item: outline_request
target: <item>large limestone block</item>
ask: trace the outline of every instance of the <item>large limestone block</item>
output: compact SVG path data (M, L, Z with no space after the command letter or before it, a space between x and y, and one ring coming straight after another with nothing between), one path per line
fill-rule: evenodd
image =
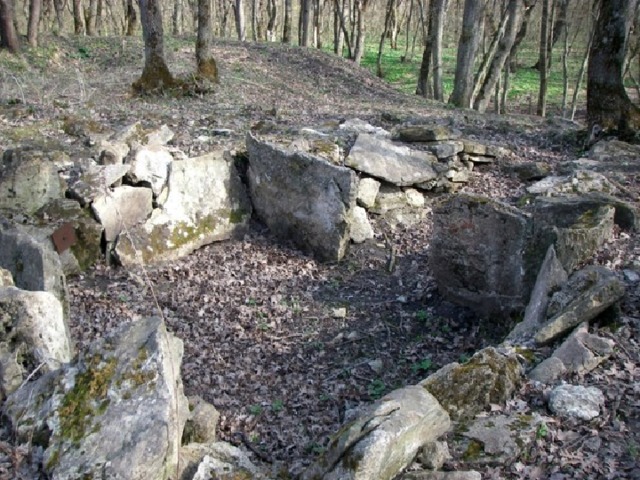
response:
M362 412L357 419L343 427L331 440L326 451L318 461L302 474L301 480L372 480L389 480L393 478L412 461L421 445L434 441L447 432L450 426L450 419L446 412L432 395L419 386L409 386L392 392Z
M448 412L453 420L459 420L472 418L491 404L504 405L514 392L521 381L522 369L515 353L503 354L491 346L478 352L465 365L454 362L443 367L419 384L432 394Z
M167 181L170 165L173 161L173 157L167 148L158 144L138 148L134 154L131 163L131 167L127 177L133 184L139 184L148 185L152 190L155 197L159 196Z
M28 375L37 368L44 372L54 370L72 359L72 344L65 325L63 309L61 303L53 294L46 292L33 292L11 287L0 287L0 399L5 394L13 392Z
M547 310L548 321L539 329L534 338L538 344L546 344L562 336L583 322L588 322L621 299L625 292L625 283L617 278L614 273L604 267L596 266L589 266L572 275L562 289L553 296Z
M525 254L528 250L531 227L530 219L524 212L503 203L484 197L461 194L444 201L434 209L434 222L430 258L430 264L439 289L447 298L467 306L485 315L507 316L524 308L537 270L530 267ZM540 263L545 252L540 257Z
M104 235L105 241L110 242L115 241L122 231L131 229L140 223L144 222L150 215L152 211L152 192L150 188L136 187L125 185L113 189L107 193L96 198L91 205L92 210L104 229Z
M176 471L182 430L188 414L188 405L179 375L183 349L182 342L167 331L163 322L157 318L148 318L125 324L115 332L96 342L74 363L27 384L9 396L2 411L11 422L13 431L21 442L37 440L44 450L43 466L48 477L60 480L75 480L81 478L108 478L114 480L166 480Z
M50 201L64 196L63 185L55 163L46 155L39 151L21 150L17 149L4 152L0 166L0 209L27 215L31 214Z
M58 254L51 248L39 242L30 235L15 228L0 218L0 267L4 268L11 272L16 287L30 291L46 291L51 293L62 303L66 325L69 311L68 293L66 280Z
M159 263L174 260L184 256L207 244L230 238L245 227L251 215L251 205L236 169L232 158L227 157L221 149L199 157L172 162L167 185L168 194L161 207L154 210L148 220L129 229L121 234L115 248L116 256L123 265L133 265Z
M344 257L350 236L351 214L356 202L357 188L357 178L354 172L347 168L333 165L318 157L299 152L291 152L248 134L247 143L249 158L248 174L250 193L254 207L261 220L279 237L293 241L301 248L315 255L322 260L337 261Z
M439 161L435 156L427 152L411 149L407 146L395 144L385 139L366 134L360 134L345 161L345 165L366 174L383 180L397 186L409 186L428 182L438 177L433 165Z

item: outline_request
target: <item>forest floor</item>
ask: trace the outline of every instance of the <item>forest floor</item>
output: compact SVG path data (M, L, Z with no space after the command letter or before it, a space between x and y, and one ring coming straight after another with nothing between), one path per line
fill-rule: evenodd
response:
M86 274L68 280L72 299L71 326L79 349L132 317L163 315L170 330L185 342L182 374L187 395L200 395L220 410L219 438L235 443L250 443L263 459L278 464L295 476L324 449L331 434L337 431L347 410L380 397L392 389L416 383L450 361L463 361L481 348L499 343L510 325L498 325L441 299L427 267L431 222L429 214L419 225L396 229L375 218L376 239L352 248L342 263L323 264L276 239L256 221L243 238L210 245L177 262L143 272L98 265ZM47 48L28 51L20 61L0 52L0 151L23 144L66 151L73 160L96 155L86 140L97 131L113 131L139 120L146 127L168 126L177 134L172 144L192 157L218 147L242 150L246 133L259 122L272 122L279 131L289 132L357 117L387 129L401 119L446 122L472 138L505 146L515 154L508 162L543 161L551 165L581 156L580 126L560 119L542 119L520 115L498 116L457 110L398 92L366 70L319 51L274 45L219 41L213 50L220 69L220 84L208 95L136 97L129 87L141 73L143 49L139 39L104 38L50 39ZM483 478L640 478L640 350L636 341L640 332L640 300L637 291L630 291L622 304L616 326L594 324L593 328L617 341L616 353L595 371L575 381L603 388L607 401L604 414L590 423L573 423L551 418L544 410L544 391L526 383L520 395L548 418L548 432L516 463L483 467ZM496 164L476 170L466 190L511 202L524 192L524 185L506 173L505 165ZM618 271L640 260L640 244L635 234L620 232L592 260ZM188 77L195 65L193 41L166 39L167 61L173 73ZM16 461L27 463L27 448L0 441L0 478L14 478ZM394 273L387 271L385 236L398 252ZM640 199L640 178L629 178L626 187Z

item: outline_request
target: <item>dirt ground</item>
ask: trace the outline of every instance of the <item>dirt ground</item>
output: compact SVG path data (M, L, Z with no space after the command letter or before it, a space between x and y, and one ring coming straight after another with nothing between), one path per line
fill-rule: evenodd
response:
M257 220L242 238L210 245L179 261L139 272L101 265L70 281L72 330L79 348L132 318L161 314L172 332L185 342L182 375L187 395L200 395L221 411L219 438L238 444L250 444L260 460L280 464L295 476L321 452L350 409L371 401L396 388L415 383L449 362L465 360L482 347L499 343L509 328L442 300L427 269L431 221L429 213L417 226L395 228L375 218L376 239L354 247L340 264L321 263L273 237ZM581 156L580 126L560 119L545 120L519 115L499 117L451 109L400 93L354 64L311 49L222 41L214 46L222 81L212 94L185 97L169 94L142 98L133 96L129 87L141 72L142 47L138 39L58 39L42 57L30 55L25 69L2 74L0 89L0 150L27 143L68 152L72 160L95 156L89 140L97 131L113 131L139 120L147 127L169 126L177 135L172 143L191 157L220 146L241 151L247 130L268 121L285 133L357 117L387 129L406 118L447 123L472 138L505 146L515 154L507 162L543 161L552 165ZM638 290L630 290L615 321L592 326L618 343L615 355L598 369L576 382L603 388L607 401L605 414L586 425L548 418L549 435L538 439L526 456L509 465L484 466L483 478L640 478L640 352L637 341L640 325ZM477 169L465 190L512 202L524 192L524 185L508 174L504 163ZM592 260L617 270L640 264L640 246L635 233L620 232ZM194 69L193 41L167 41L168 63L174 74L186 75ZM28 464L28 448L0 442L0 479L24 474L10 457ZM527 383L519 394L532 411L544 412L544 391ZM385 237L397 253L396 269L389 273ZM630 176L625 185L639 200L640 178ZM465 464L453 462L447 467L465 469ZM2 56L0 63L14 61Z

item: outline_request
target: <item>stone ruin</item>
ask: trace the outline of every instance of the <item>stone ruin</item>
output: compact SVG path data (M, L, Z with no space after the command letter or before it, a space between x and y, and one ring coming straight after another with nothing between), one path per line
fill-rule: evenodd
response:
M181 341L165 331L164 322L154 317L129 324L75 357L67 323L68 307L65 279L105 257L127 267L172 261L204 245L240 234L254 214L275 234L325 261L340 261L351 243L374 238L371 215L383 216L390 223L419 221L432 206L434 225L429 264L442 295L485 316L508 319L525 314L500 347L481 350L465 364L450 363L417 385L396 390L361 412L336 435L324 455L302 475L302 479L393 478L417 457L435 471L442 467L447 447L437 440L457 422L470 422L490 405L506 403L524 377L520 348L551 343L571 333L552 355L527 374L537 381L553 384L567 374L594 368L613 351L612 341L588 333L585 324L623 297L626 284L606 268L579 268L611 237L613 228L638 229L637 211L598 170L604 154L600 146L593 159L580 161L561 176L545 178L532 185L522 208L487 198L455 193L468 181L475 166L509 156L508 150L463 138L460 132L442 125L403 125L391 132L352 119L335 128L299 130L294 136L247 134L245 152L216 151L192 159L168 145L173 133L165 127L146 132L138 124L98 140L95 159L73 162L63 153L17 149L5 151L0 172L0 311L3 328L0 357L2 411L19 437L38 439L45 471L56 478L103 477L127 479L184 478L202 479L233 472L252 478L274 478L271 474L253 464L242 451L215 439L216 409L199 399L185 399L179 373L182 352ZM493 460L508 452L512 459L533 440L540 418L531 418L512 439L514 418L495 418L490 424L480 419L465 431L454 450L482 443L484 455ZM560 411L574 392L564 389L550 408ZM508 450L493 447L496 436L509 437ZM123 418L131 419L124 430L114 427ZM465 478L479 478L478 472L459 472ZM29 382L32 370L39 369L43 375ZM412 472L402 478L432 478ZM126 449L116 438L128 437Z

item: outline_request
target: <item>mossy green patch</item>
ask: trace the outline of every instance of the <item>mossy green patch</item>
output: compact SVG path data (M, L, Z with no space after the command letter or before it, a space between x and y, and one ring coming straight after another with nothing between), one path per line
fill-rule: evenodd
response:
M484 451L484 445L479 441L474 439L469 442L469 444L467 448L461 457L466 461L472 461L477 459Z

